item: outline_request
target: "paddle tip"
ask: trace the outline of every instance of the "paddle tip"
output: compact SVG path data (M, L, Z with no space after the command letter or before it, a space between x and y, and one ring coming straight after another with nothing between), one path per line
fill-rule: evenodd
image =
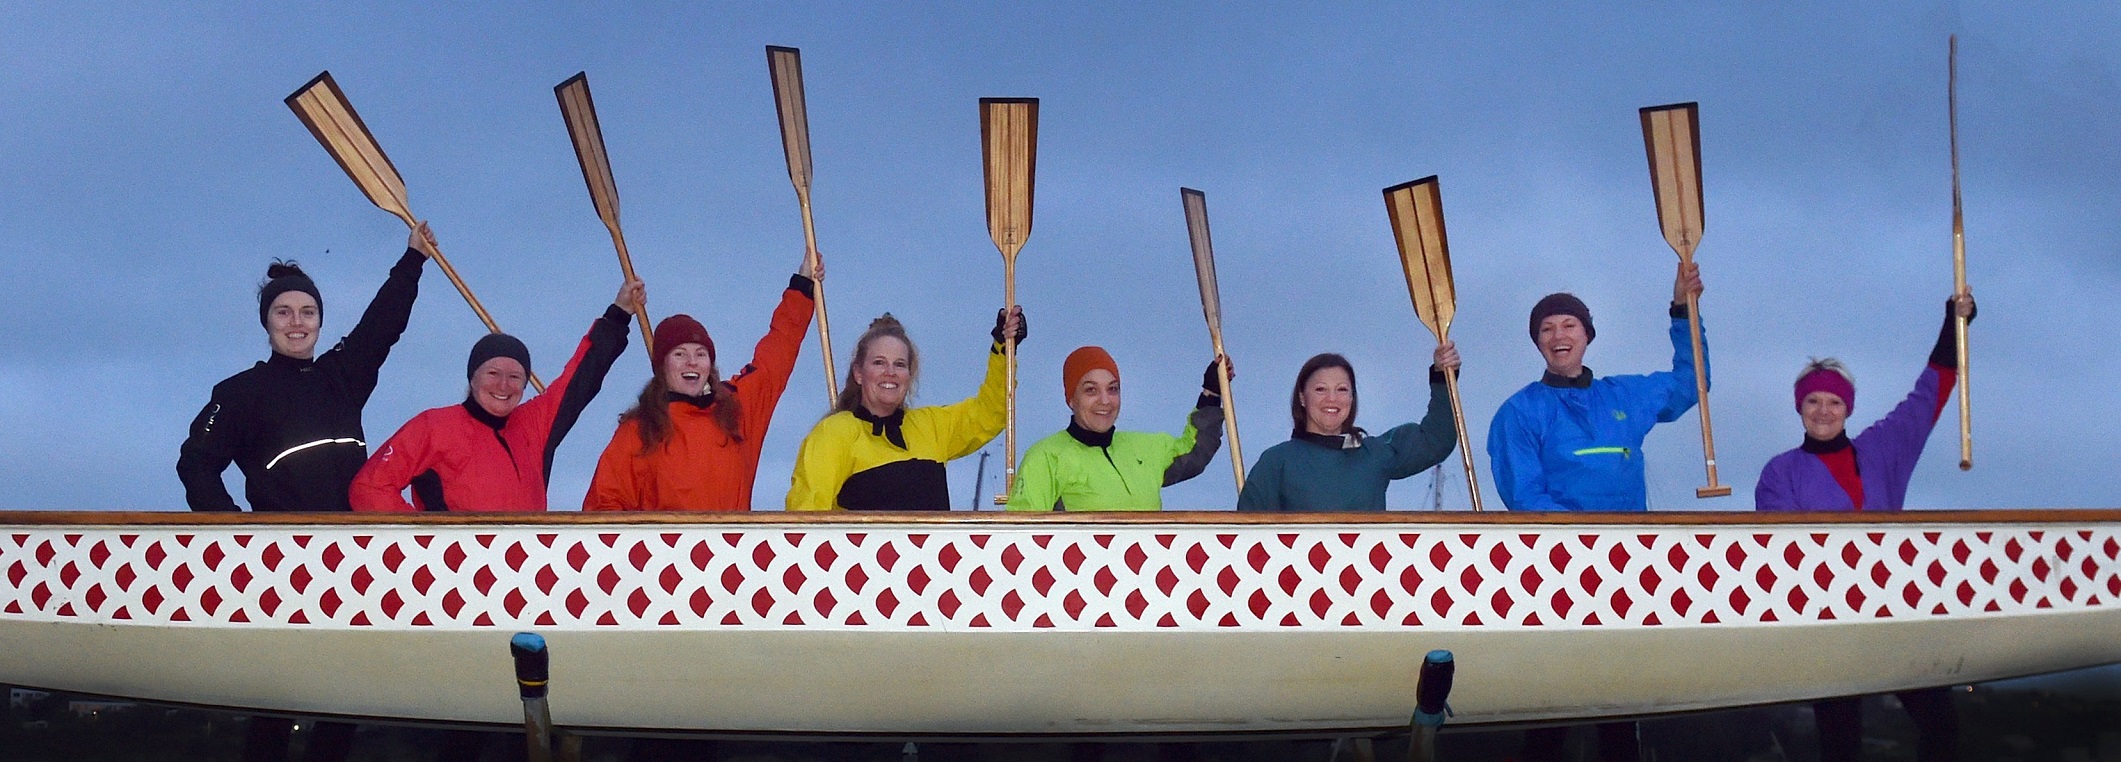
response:
M1697 488L1695 492L1698 499L1702 499L1727 496L1731 495L1733 491L1731 487L1720 485Z

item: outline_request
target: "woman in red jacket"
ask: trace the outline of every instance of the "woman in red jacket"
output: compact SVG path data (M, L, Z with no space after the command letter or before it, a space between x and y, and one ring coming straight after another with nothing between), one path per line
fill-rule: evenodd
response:
M660 321L652 337L655 375L644 387L636 405L621 416L619 427L600 458L583 509L590 511L749 511L762 445L779 398L785 391L812 316L815 277L822 277L822 263L814 277L807 259L791 280L772 316L768 333L757 343L751 360L725 381L717 368L715 344L704 327L689 315L678 314Z
M583 409L595 397L611 364L624 351L629 319L645 302L645 289L640 281L628 281L602 316L595 321L560 376L542 393L525 403L522 399L531 365L528 349L515 337L497 333L482 337L473 347L467 368L471 391L463 403L421 412L384 443L360 470L351 487L350 498L354 511L460 510L465 511L546 511L546 488L554 452ZM409 503L403 493L409 485L414 498Z

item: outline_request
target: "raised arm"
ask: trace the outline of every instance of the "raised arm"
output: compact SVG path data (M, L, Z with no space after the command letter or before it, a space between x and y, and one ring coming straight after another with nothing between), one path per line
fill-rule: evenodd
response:
M1698 402L1687 298L1692 295L1697 300L1704 290L1697 263L1685 262L1680 264L1674 281L1673 300L1668 312L1672 320L1669 330L1669 336L1674 348L1673 366L1670 372L1649 374L1651 378L1661 382L1661 393L1655 396L1655 419L1659 422L1675 421ZM1703 326L1701 367L1704 374L1704 387L1708 386L1711 379L1707 329Z
M1173 460L1163 473L1162 485L1168 487L1190 479L1202 473L1218 451L1223 433L1224 418L1216 370L1218 363L1226 367L1233 386L1236 375L1233 365L1227 357L1219 356L1209 364L1204 372L1202 389L1180 435L1172 444Z
M1002 341L1005 336L1018 343L1027 336L1021 306L1006 314L998 314L984 380L977 393L971 398L933 409L940 423L939 429L945 432L946 460L959 458L976 451L1000 433L1006 425L1006 365Z
M517 410L514 415L535 416L529 422L546 430L542 461L548 485L556 450L588 404L599 394L608 371L627 346L629 321L645 301L645 290L640 281L632 280L621 287L614 301L591 325L558 378L541 394Z
M388 276L354 327L326 357L336 355L343 366L335 370L360 391L364 404L367 392L372 390L380 367L408 325L410 314L418 294L418 284L425 262L435 248L434 238L423 221L411 232L406 251L392 267Z
M1443 461L1457 445L1456 430L1446 386L1445 370L1459 367L1460 359L1453 342L1440 343L1434 352L1428 374L1429 386L1429 403L1423 417L1419 422L1398 426L1386 432L1382 438L1394 454L1392 467L1387 475L1389 479L1402 479L1430 468Z
M739 390L743 404L743 425L745 438L764 437L779 399L785 391L799 355L814 313L815 280L801 273L791 277L772 315L768 331L755 346L751 361L730 377L729 383Z

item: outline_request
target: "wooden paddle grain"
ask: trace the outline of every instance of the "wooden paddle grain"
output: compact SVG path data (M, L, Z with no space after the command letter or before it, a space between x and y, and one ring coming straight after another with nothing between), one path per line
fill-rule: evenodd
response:
M1031 231L1037 138L1038 100L1034 98L982 98L979 102L987 217L990 236L1004 260L1005 311L1016 308L1016 259ZM1006 375L1006 429L1005 494L996 501L1004 504L1017 476L1017 348L1012 336L1004 336Z
M1639 109L1656 204L1663 235L1683 263L1691 263L1704 228L1703 195L1700 170L1698 104L1692 102ZM1731 495L1731 487L1719 484L1709 397L1709 384L1701 334L1698 298L1690 292L1686 300L1708 485L1696 489L1697 499Z
M1449 341L1449 332L1455 313L1455 293L1438 177L1432 176L1383 189L1384 200L1412 300L1419 318L1441 342ZM1456 368L1445 368L1445 379L1473 510L1478 512L1484 509L1473 454L1463 414Z
M405 186L399 173L328 71L324 71L284 99L286 104L371 202L400 219L410 229L416 229L420 222L410 211ZM429 255L491 333L503 333L499 326L437 246ZM546 385L534 374L529 375L535 390L542 393Z
M579 72L553 88L595 209L613 240L624 278L629 281L638 280L620 224L619 198L585 72ZM644 304L635 312L644 350L652 361L656 356L650 319Z
M1955 295L1961 297L1969 296L1966 266L1956 113L1956 34L1948 39L1948 107L1952 179L1952 242ZM1960 434L1960 471L1972 469L1972 452L1968 334L1969 323L1966 317L1958 316L1955 309L1954 318Z
M811 202L812 162L805 95L799 49L767 45L768 65L790 177L798 199L806 247L806 260L813 275L814 320L817 325L829 405L835 404L839 393L830 333L824 286L819 271L820 257L817 247Z
M1224 345L1218 281L1204 193L1190 188L1180 188L1182 203L1206 322L1208 326L1214 354L1218 361L1215 368L1226 436L1230 444L1230 456L1236 489L1241 495L1245 485L1244 461L1228 367L1219 361L1227 355Z

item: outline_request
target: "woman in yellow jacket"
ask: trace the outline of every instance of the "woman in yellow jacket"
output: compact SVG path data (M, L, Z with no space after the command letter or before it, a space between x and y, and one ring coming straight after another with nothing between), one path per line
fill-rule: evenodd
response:
M786 503L787 510L949 510L946 462L973 453L1003 430L1006 420L1004 338L1018 344L1027 334L1020 308L998 313L984 382L975 396L955 404L907 409L905 402L917 381L919 365L916 349L897 320L888 313L872 322L857 344L850 368L833 413L824 418L805 438L799 450Z

